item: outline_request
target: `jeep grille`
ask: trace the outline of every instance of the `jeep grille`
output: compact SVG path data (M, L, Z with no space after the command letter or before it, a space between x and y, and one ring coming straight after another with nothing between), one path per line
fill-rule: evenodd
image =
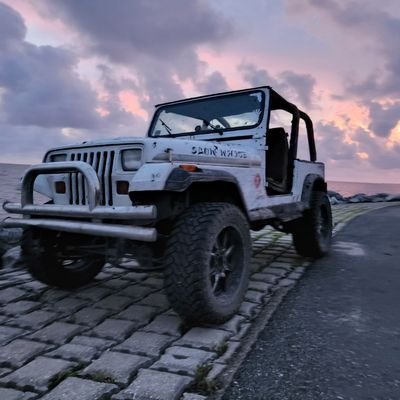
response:
M91 165L97 173L100 182L101 192L101 196L100 205L113 205L112 174L115 155L115 151L84 151L80 152L68 153L68 161L82 161ZM86 189L83 176L79 173L69 173L67 184L69 187L69 204L74 205L86 205Z

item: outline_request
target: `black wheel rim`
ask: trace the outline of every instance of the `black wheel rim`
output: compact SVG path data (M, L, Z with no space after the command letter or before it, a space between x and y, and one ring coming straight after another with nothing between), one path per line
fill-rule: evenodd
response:
M211 251L209 277L212 292L215 297L219 297L229 295L235 291L239 285L241 276L243 271L243 245L241 237L238 231L232 227L225 228L218 234L213 247Z

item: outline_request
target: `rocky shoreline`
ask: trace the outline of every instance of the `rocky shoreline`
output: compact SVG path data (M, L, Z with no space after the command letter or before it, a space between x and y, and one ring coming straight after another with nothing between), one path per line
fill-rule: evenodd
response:
M5 229L0 226L0 268L10 268L19 264L20 249L19 244L22 233L22 229L15 228L11 229ZM359 193L349 197L344 197L339 193L332 191L328 191L329 198L332 205L355 203L370 203L387 202L400 201L400 194L396 195L384 193L380 193L372 195L367 195L363 193Z
M359 203L368 203L387 202L400 201L400 194L394 195L395 194L380 193L372 195L368 195L364 193L360 193L347 197L342 196L341 194L333 191L328 191L329 198L332 205L340 204Z

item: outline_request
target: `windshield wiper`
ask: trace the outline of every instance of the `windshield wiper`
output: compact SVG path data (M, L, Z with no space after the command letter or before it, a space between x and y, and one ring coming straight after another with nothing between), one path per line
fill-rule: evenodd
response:
M163 127L165 127L166 130L169 135L172 135L172 130L160 117L159 120L161 123Z
M217 132L221 135L223 135L223 130L221 128L214 125L209 121L204 119L203 120L203 121L206 125L207 126L211 127L213 131Z

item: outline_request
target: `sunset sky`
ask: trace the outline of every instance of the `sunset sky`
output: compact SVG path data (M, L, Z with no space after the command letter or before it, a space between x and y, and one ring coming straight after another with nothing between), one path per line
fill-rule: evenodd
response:
M145 135L154 104L190 96L262 85L270 85L309 114L314 121L319 159L326 163L328 180L400 183L400 0L240 0L9 0L0 0L0 162L38 163L47 148L97 138Z

